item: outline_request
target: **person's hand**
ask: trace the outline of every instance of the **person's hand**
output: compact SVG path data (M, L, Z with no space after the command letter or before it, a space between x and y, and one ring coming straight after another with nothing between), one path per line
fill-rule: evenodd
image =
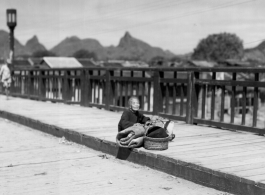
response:
M122 145L128 145L132 139L133 139L135 135L134 132L132 132L130 128L128 128L124 130L119 132L116 138L118 142Z
M121 142L126 142L127 141L134 135L132 131L131 133L128 134L128 136L120 139Z
M138 138L131 140L131 141L128 145L129 149L130 148L140 147L143 143L143 139L145 138L141 137L138 137Z
M136 123L132 126L142 126L144 125L140 123Z

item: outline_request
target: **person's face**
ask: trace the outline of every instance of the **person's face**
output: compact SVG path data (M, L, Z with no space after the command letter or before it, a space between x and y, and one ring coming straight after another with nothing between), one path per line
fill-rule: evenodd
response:
M132 99L131 104L132 109L135 111L139 110L140 106L140 104L138 100L136 99Z

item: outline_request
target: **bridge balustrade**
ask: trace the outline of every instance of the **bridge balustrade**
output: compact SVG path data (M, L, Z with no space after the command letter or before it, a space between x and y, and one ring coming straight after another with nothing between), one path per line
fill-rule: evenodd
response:
M140 99L142 113L157 115L183 121L189 124L198 124L214 126L222 128L247 131L264 134L265 122L265 69L263 68L112 68L94 67L92 68L64 69L18 69L14 70L13 82L11 91L13 96L28 98L44 101L61 102L69 104L78 104L85 106L103 108L108 110L119 111L124 110L128 105L128 100L130 96L136 96Z

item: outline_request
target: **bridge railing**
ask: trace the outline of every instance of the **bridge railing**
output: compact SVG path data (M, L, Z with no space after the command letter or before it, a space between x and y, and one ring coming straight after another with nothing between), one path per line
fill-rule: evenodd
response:
M194 83L194 101L192 101L193 105L193 115L192 119L193 123L209 125L229 129L249 131L257 133L264 134L265 126L265 81L265 68L210 68L208 69L202 69L193 73Z
M27 98L45 101L62 102L69 104L79 104L82 106L92 106L109 110L118 111L124 110L128 105L128 98L133 95L139 98L141 105L141 109L143 113L163 116L173 119L184 121L189 124L201 124L236 130L243 130L257 133L264 134L265 122L265 106L264 102L265 80L265 68L157 68L102 68L95 67L91 68L67 69L48 69L14 70L14 81L12 85L12 95Z

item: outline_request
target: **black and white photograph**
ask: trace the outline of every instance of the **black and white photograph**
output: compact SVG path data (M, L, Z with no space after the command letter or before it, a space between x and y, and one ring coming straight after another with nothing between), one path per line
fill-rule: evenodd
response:
M200 195L265 195L265 18L265 0L257 0L121 0L0 0L0 195Z

